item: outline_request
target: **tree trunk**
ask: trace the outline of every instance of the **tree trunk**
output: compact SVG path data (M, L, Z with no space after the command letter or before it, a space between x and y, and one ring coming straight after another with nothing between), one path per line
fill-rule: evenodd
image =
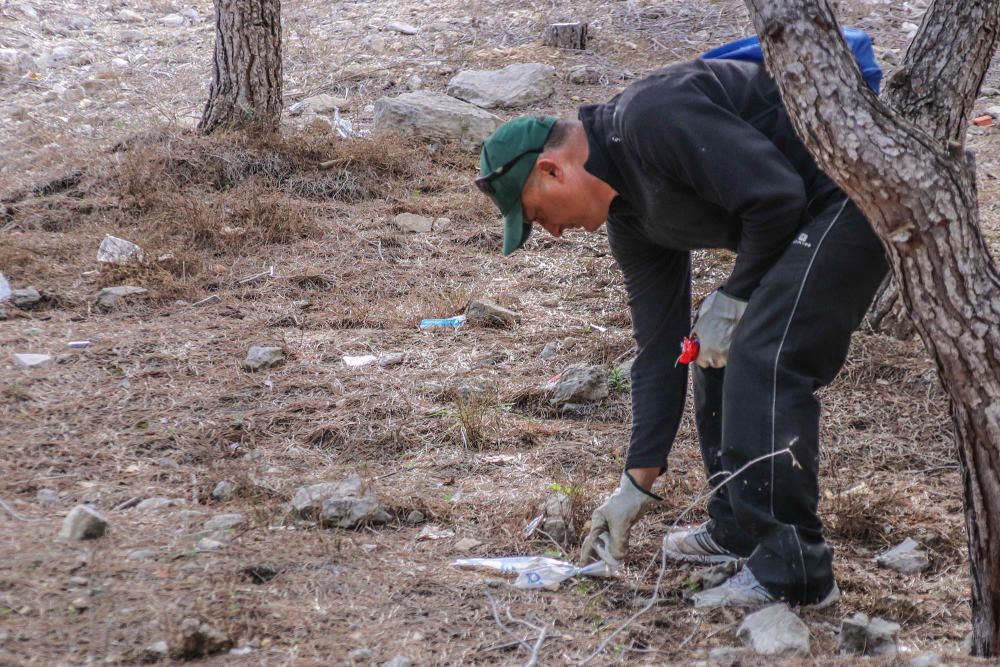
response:
M282 74L280 0L215 0L216 16L216 37L213 62L213 77L208 101L198 128L203 133L208 134L220 128L267 133L277 131L282 107Z
M872 331L891 336L900 340L909 340L915 334L915 330L908 314L899 296L899 292L891 273L884 280L878 291L866 316L867 325Z
M767 65L774 74L796 129L823 168L858 203L885 244L901 296L922 339L936 363L943 385L949 394L963 474L972 581L973 655L991 656L1000 648L1000 326L1000 277L981 235L973 159L962 147L969 112L1000 36L1000 4L995 0L933 0L899 74L890 81L885 98L899 113L883 104L865 87L826 0L746 0L764 48Z

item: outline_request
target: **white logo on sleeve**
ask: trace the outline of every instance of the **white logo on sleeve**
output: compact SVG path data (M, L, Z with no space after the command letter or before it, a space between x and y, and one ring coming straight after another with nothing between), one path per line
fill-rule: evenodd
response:
M805 233L800 233L797 237L793 242L793 245L797 245L802 246L807 248L811 248L812 246L808 239L808 235Z

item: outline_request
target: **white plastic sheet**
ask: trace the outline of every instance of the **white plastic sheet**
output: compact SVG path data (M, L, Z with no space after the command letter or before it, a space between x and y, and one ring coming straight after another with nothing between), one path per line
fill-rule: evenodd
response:
M607 577L616 575L618 564L602 560L581 567L569 562L545 556L515 556L511 557L457 559L452 564L461 567L484 568L519 574L513 585L518 588L540 588L557 584L569 578L576 576Z

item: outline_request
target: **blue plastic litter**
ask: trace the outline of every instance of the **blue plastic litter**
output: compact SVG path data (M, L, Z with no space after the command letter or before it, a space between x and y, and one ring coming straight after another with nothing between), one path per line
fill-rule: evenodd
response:
M875 58L870 37L861 30L853 28L844 28L843 34L852 52L867 85L878 95L880 88L880 84L883 74ZM763 62L763 53L757 36L751 36L721 46L711 50L702 55L702 59L720 59L743 60L758 62Z
M464 325L466 321L466 315L460 315L451 318L435 319L425 319L421 321L420 326L421 329L426 329L442 327L447 328L458 328Z

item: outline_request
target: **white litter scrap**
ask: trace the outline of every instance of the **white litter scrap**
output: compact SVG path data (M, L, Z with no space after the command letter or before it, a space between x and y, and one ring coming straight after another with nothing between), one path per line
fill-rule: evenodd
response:
M608 577L616 575L618 567L617 562L612 563L602 560L581 567L569 562L545 556L515 556L513 557L483 558L468 558L455 560L452 564L461 567L482 568L518 574L513 586L524 589L541 588L558 584L567 579L575 576Z
M332 125L335 132L342 138L351 138L354 134L353 125L350 120L341 116L339 110L335 108Z
M137 245L129 241L110 235L106 235L99 246L97 253L97 261L105 263L123 264L132 261L142 261L144 257L143 250Z
M9 283L5 276L0 272L0 302L4 301L10 298L12 291Z
M345 365L349 367L359 367L371 364L377 361L378 357L371 355L363 355L359 356L345 356L341 359Z

